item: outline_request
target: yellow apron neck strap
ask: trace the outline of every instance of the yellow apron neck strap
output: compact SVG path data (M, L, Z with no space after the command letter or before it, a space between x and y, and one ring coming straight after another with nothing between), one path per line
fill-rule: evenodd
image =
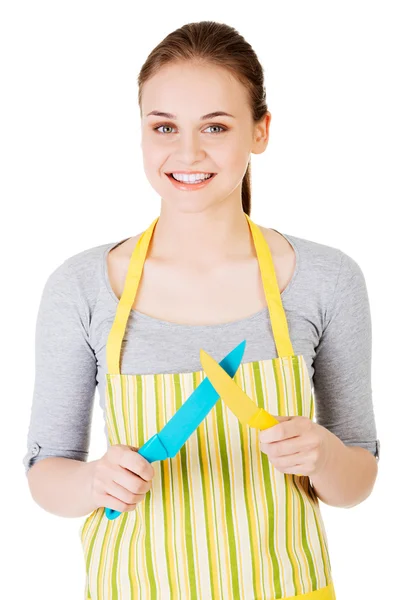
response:
M154 229L159 217L157 217L139 238L132 253L129 264L122 295L118 304L114 321L109 334L106 349L106 356L108 371L111 374L120 374L120 357L123 337L125 332L128 319L136 297L148 249L153 233Z
M106 348L106 355L108 374L120 374L120 357L123 338L129 316L134 304L148 250L153 233L159 217L157 217L139 238L131 255L122 295L117 307L115 318L108 337ZM270 249L261 231L255 223L246 214L258 258L264 290L271 322L272 332L279 357L294 355L291 342L285 313L282 303Z
M291 343L287 321L281 298L272 257L268 244L260 228L245 214L251 230L260 268L261 276L271 324L272 331L277 351L278 357L291 356L295 354Z

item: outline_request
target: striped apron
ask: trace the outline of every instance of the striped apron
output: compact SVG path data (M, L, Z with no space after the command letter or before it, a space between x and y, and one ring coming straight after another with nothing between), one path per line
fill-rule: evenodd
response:
M80 528L80 537L86 565L85 600L278 600L335 600L326 535L318 500L308 477L282 473L271 465L266 454L261 452L257 430L243 425L219 399L211 411L174 458L152 463L155 473L150 491L133 512L124 512L115 520L108 520L102 507L89 514ZM127 321L136 296L149 245L158 217L140 237L132 253L123 291L107 341L107 362L105 416L109 443L140 447L154 434L162 428L205 377L204 371L137 375L120 373L120 354ZM272 414L286 416L302 415L314 419L313 391L303 355L294 355L269 246L260 229L246 215L258 258L271 324L267 335L273 335L278 356L271 359L242 363L234 377L237 384L262 407Z

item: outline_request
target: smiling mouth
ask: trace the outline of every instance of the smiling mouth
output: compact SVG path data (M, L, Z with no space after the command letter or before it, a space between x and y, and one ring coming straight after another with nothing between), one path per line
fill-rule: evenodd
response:
M217 173L209 173L210 176L205 178L201 178L193 181L176 179L173 175L172 173L166 173L167 176L174 181L181 183L192 185L193 185L207 181L211 180L216 174Z

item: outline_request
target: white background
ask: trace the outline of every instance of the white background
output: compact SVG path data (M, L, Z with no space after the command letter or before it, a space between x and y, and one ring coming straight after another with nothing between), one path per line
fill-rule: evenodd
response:
M36 315L43 287L49 274L68 257L87 248L132 236L146 228L159 212L160 201L143 174L136 77L149 52L169 32L189 21L216 20L234 26L252 44L264 67L268 106L272 116L269 146L264 154L252 156L253 220L266 227L342 249L358 262L367 280L373 324L373 395L381 454L378 479L371 497L353 509L339 509L320 504L327 532L337 600L374 600L395 595L399 574L399 554L395 544L399 537L398 480L399 365L398 222L400 145L398 56L400 51L395 2L253 2L238 3L202 1L199 9L189 2L148 3L136 8L133 2L70 2L3 2L0 11L0 93L2 334L3 377L2 402L1 504L2 598L28 598L44 600L73 600L83 598L84 566L78 532L83 519L64 519L44 511L32 501L22 465L34 382L34 336ZM97 393L89 460L97 459L107 450Z

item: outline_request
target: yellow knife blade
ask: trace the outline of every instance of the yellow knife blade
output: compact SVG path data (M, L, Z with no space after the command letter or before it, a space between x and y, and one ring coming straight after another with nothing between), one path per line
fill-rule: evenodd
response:
M219 364L208 353L201 349L200 352L200 360L204 371L209 380L221 398L224 402L236 416L241 423L260 430L266 429L280 423L272 415L262 408L258 407L256 403L245 393Z

